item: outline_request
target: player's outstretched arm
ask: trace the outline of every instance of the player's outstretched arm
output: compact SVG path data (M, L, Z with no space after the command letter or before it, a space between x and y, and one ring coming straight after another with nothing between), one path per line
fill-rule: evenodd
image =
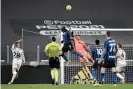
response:
M18 40L12 44L12 48L14 48L15 43L17 43L18 41L18 43L22 41L22 39L21 39L19 40Z

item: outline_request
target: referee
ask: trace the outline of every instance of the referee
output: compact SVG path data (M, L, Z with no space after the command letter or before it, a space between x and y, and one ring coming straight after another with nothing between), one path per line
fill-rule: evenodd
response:
M45 51L49 58L49 64L51 71L52 82L53 86L54 84L58 85L58 78L59 74L58 71L60 68L60 64L59 57L61 50L61 46L56 42L56 38L54 37L52 37L52 42L46 45L45 50Z

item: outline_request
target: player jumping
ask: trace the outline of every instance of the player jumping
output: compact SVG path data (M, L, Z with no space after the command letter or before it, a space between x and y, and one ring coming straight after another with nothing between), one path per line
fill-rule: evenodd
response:
M84 58L79 57L80 61L84 68L86 72L87 72L90 79L93 79L93 77L91 73L86 65L86 62L88 62L88 59L93 65L93 59L91 58L91 54L89 49L85 43L84 41L80 40L80 37L78 36L74 36L75 50L83 55L83 56L87 58L87 60L82 59ZM87 54L87 52L88 52L88 53Z
M124 75L126 75L124 73L126 65L126 54L124 50L123 51L122 46L119 42L117 45L117 52L116 56L117 60L117 64L116 68L117 72L117 77L119 77L120 78L122 83L125 83L125 79Z
M104 44L104 48L103 53L100 60L98 61L99 65L103 60L103 64L101 68L101 74L99 82L100 84L97 86L101 86L102 81L105 75L105 68L112 68L114 83L113 87L114 86L117 86L117 80L116 67L115 69L116 65L115 67L116 52L116 41L111 38L111 36L110 32L107 32L106 35L107 40L106 40Z
M81 63L87 72L88 72L88 69L86 65L85 66L86 61L87 63L89 59L89 62L90 60L93 64L93 59L91 57L90 53L85 52L87 51L90 52L90 51L86 45L84 41L80 40L80 37L78 36L74 36L75 50L81 54L88 59L88 60L85 60L83 58L79 57Z
M7 84L12 84L17 77L18 77L18 73L20 68L23 64L24 62L25 64L25 59L23 49L20 48L20 44L21 40L19 40L17 41L13 44L11 49L13 54L13 58L12 67L12 73L13 75L11 81Z
M96 79L97 74L97 70L101 67L101 63L99 66L98 62L101 57L101 56L103 53L103 48L104 47L100 46L100 41L99 40L95 40L95 42L96 46L92 49L92 55L94 62L94 64L92 68L92 74L94 79Z
M62 50L62 55L61 55L64 59L65 60L69 62L71 61L69 60L68 59L64 54L67 52L69 51L67 50L71 51L71 52L79 57L83 58L83 59L87 60L86 57L85 57L80 53L76 51L75 52L73 39L74 35L73 37L73 32L70 32L69 29L68 31L64 25L62 28L63 35L62 33L63 38L64 39L60 42L65 44L63 45Z

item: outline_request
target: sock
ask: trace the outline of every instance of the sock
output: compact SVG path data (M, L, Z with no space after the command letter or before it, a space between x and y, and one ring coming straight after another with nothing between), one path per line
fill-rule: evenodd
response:
M59 74L58 73L58 69L54 68L54 73L55 71L54 77L55 75L55 81L58 82L58 78Z
M92 74L94 79L96 79L96 70L92 70Z
M122 80L124 80L124 77L119 73L117 73L117 77L118 77Z
M65 61L68 61L67 57L65 55L61 56L63 57Z
M102 83L102 81L104 77L105 73L101 73L101 74L100 78L99 83Z
M13 71L13 73L11 81L12 83L14 81L17 75L17 72L15 71Z
M116 72L113 73L114 82L116 85L117 81L117 76Z
M79 52L74 52L74 54L78 56L83 58L83 54L82 56Z
M54 78L54 69L51 69L51 75L53 81Z
M17 74L13 74L11 81L12 83L15 79Z

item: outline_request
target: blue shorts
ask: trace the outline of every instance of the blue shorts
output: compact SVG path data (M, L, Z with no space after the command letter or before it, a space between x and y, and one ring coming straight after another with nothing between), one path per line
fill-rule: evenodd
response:
M102 65L102 63L98 64L98 61L95 61L95 62L92 67L92 68L96 69L100 69Z

